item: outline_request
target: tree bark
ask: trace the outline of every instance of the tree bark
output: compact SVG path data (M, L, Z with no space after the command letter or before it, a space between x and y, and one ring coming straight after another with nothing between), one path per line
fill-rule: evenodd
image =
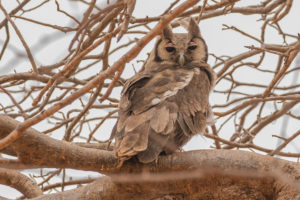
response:
M166 199L170 198L181 199L275 199L279 200L296 198L299 188L298 177L300 177L299 164L265 155L262 155L251 152L235 150L204 150L175 153L167 156L161 156L156 162L145 165L137 162L134 158L125 162L121 168L117 168L119 161L114 157L113 152L109 151L87 148L54 139L40 133L31 128L10 146L16 151L20 162L25 167L38 167L71 168L75 169L97 171L108 176L100 179L83 187L61 193L50 195L43 195L35 199L158 199ZM0 136L4 137L12 130L18 126L19 122L4 115L0 115ZM8 165L3 161L1 165Z

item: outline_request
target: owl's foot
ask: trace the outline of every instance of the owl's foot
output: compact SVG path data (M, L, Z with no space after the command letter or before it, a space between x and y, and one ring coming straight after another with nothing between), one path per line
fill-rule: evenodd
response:
M119 162L117 166L117 169L120 169L125 161L130 159L132 157L119 157Z
M156 165L158 165L158 158L160 157L158 157L154 160Z
M119 162L117 166L117 169L120 169L122 166L125 160L126 159L121 159L123 158L119 159Z
M112 139L110 139L107 141L107 145L106 150L109 150L111 143L112 143Z

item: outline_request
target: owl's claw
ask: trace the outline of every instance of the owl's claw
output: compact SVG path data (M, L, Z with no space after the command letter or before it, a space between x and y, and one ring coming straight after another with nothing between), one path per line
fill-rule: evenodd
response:
M117 169L120 169L122 166L125 160L126 160L128 159L121 158L120 157L119 162L117 166Z
M155 160L155 164L158 165L158 156Z
M112 139L109 139L107 143L106 151L107 149L108 151L112 142Z

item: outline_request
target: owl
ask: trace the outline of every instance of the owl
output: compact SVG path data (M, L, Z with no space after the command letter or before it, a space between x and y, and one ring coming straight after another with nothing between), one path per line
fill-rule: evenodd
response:
M188 33L173 33L170 26L166 27L157 41L142 71L136 74L131 78L127 80L122 91L119 106L119 116L111 134L115 139L114 151L116 156L124 161L134 156L142 163L148 163L157 159L160 154L170 154L181 148L185 144L196 134L204 133L207 123L212 123L212 112L209 103L209 95L214 85L215 79L215 74L207 63L208 55L207 46L201 35L197 23L191 18L188 24L187 29Z

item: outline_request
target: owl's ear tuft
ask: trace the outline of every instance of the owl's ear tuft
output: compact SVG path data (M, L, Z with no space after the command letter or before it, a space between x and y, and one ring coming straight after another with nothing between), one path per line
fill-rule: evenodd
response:
M195 20L191 17L190 20L188 28L188 32L189 36L191 39L195 37L201 37L200 30L198 25Z
M165 39L172 40L173 36L172 27L169 25L167 25L163 30L162 38Z

